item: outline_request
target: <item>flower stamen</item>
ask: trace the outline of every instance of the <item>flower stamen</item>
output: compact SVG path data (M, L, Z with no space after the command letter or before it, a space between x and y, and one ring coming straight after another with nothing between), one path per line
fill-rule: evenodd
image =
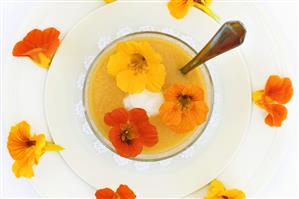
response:
M27 141L26 145L29 147L34 146L36 145L36 141L34 140L31 140Z
M181 106L181 109L183 109L187 107L190 103L192 99L191 100L191 96L187 95L180 95L179 97L178 95L178 100Z
M129 66L131 68L137 72L141 73L142 72L143 72L147 65L145 57L140 54L136 53L131 55L131 60Z

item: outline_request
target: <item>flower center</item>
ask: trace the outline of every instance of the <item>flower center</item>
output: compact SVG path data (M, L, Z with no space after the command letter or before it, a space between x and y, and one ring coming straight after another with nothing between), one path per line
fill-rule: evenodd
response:
M204 0L193 0L194 2L200 4L205 5L205 4Z
M191 101L191 96L187 95L180 95L179 97L178 95L178 100L182 107L182 109L186 108Z
M130 130L128 126L126 129L125 127L124 131L123 129L120 137L121 139L121 141L127 144L131 144L130 143L133 138L132 132Z
M136 53L131 55L131 58L129 66L131 68L137 72L141 72L144 71L144 70L147 65L145 57L140 54L139 54Z
M29 148L30 147L36 144L36 141L34 140L30 140L26 142L26 144Z

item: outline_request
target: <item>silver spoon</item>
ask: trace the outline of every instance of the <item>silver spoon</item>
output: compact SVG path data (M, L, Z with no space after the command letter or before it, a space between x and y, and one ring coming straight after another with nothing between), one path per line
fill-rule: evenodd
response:
M189 62L183 67L179 70L185 75L186 74L198 66L211 59L217 56L238 46L242 44L244 40L246 34L246 30L240 21L229 21L225 23L221 26L221 27L213 37L197 55Z

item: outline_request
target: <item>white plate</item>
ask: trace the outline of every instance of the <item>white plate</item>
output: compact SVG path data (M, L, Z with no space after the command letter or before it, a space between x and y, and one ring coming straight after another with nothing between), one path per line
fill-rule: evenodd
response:
M99 53L98 42L105 38L121 36L125 33L147 27L151 27L161 30L172 30L183 40L194 40L195 49L200 49L215 33L219 26L203 13L192 10L188 16L183 21L177 21L169 15L165 2L153 2L131 3L117 2L98 9L83 20L65 37L53 60L48 76L46 90L46 114L51 134L55 141L66 148L60 153L70 167L84 180L95 188L102 187L116 187L122 183L130 185L140 197L152 196L167 197L174 196L178 197L186 195L205 185L219 174L229 162L238 148L249 121L251 108L251 92L248 74L246 67L238 51L234 50L225 54L209 64L215 88L215 103L211 121L203 135L186 154L181 154L167 162L143 163L121 159L109 152L99 154L94 148L95 138L84 134L82 128L84 118L80 117L80 103L82 94L78 88L78 80L86 70L83 63L85 59Z

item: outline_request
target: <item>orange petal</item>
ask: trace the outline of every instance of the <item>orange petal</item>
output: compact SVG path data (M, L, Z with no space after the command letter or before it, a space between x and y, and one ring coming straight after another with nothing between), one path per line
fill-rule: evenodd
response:
M116 191L119 196L120 199L135 199L136 197L135 193L126 185L120 185L117 190L118 191Z
M97 199L114 199L118 196L117 195L114 191L109 188L103 188L105 189L101 189L97 190L95 194L96 198Z
M22 121L24 122L21 122L12 127L9 133L7 145L8 150L11 156L14 160L17 160L22 159L27 152L27 147L28 149L27 143L30 139L30 126L26 121Z
M195 0L170 0L168 4L168 8L172 16L178 19L180 19L182 18L188 13L189 9L193 4L193 1Z
M148 147L154 146L154 145L158 143L158 136L156 128L148 122L142 122L144 123L139 123L137 126L139 137L140 142L144 145Z
M18 42L14 47L12 52L13 56L27 56L31 58L35 63L42 67L47 68L49 67L50 62L60 43L59 36L60 32L57 29L53 28L48 28L42 31L38 29L35 29L29 32L23 39L23 40Z
M109 134L109 138L112 144L119 155L123 157L134 157L141 153L143 146L139 139L137 138L132 139L129 144L124 142L121 140L122 130L118 127L114 127L110 130Z
M268 114L266 118L265 119L265 123L269 125L270 126L280 127L281 126L283 121L286 119L287 115L287 109L283 105L277 104L268 104L267 106L266 104L266 109L268 112Z
M279 103L284 104L288 102L290 102L289 101L293 95L293 89L291 80L288 78L280 78L279 76L275 75L271 75L268 79L266 84L265 91L265 95L278 102Z
M144 109L140 108L133 108L133 109L129 111L129 118L130 122L134 124L138 124L141 123L146 122L148 121L148 117L146 111Z
M105 114L104 119L104 121L107 125L112 126L118 126L127 123L129 115L126 109L122 108L118 108L116 109L115 109L111 112Z
M195 85L186 85L184 90L183 91L183 95L186 95L191 96L193 101L200 101L204 100L204 93L203 88L202 90L199 86Z
M175 84L165 90L164 95L165 100L168 101L176 101L178 96L182 95L182 93L185 87L185 85L181 84Z
M182 113L180 108L178 104L174 102L169 102L165 101L161 106L159 110L160 114L160 117L163 122L167 125L178 125L181 121Z

